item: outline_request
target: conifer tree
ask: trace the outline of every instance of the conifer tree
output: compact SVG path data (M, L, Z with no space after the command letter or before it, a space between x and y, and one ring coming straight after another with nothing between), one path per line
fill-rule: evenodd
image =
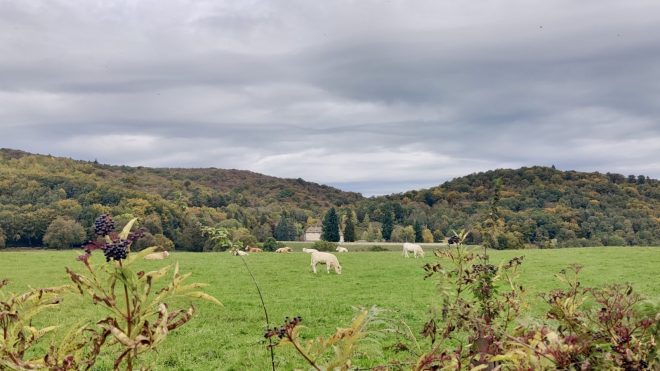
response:
M413 228L414 228L415 236L415 242L420 243L418 242L423 242L423 235L422 231L423 231L421 224L417 221L415 221Z
M274 231L274 236L276 240L281 241L295 241L297 238L297 231L295 225L291 219L284 215L282 215Z
M393 229L394 220L394 216L392 212L387 212L384 217L381 230L382 232L382 236L385 241L390 241L391 236Z
M344 241L347 242L354 242L356 239L355 225L354 216L354 212L350 209L348 209L346 220L346 223L344 229Z
M322 232L321 239L325 241L335 242L339 242L340 238L339 231L339 226L338 217L336 212L334 208L330 208L326 214L323 221L322 228Z

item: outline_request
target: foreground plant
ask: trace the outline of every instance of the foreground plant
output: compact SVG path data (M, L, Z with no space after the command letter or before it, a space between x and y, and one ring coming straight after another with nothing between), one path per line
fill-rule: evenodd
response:
M0 281L0 370L10 369L17 370L38 369L46 366L42 356L26 359L26 355L30 350L43 336L57 328L56 326L48 326L39 328L32 325L32 321L39 313L56 307L60 304L62 299L61 295L69 290L70 286L63 286L48 288L32 289L24 293L18 294L6 292L5 288L9 282L5 279Z
M382 322L379 318L380 310L375 307L369 309L361 309L348 328L339 328L334 334L327 338L321 337L306 341L301 340L300 334L302 318L298 316L292 319L286 318L282 326L273 328L266 331L264 336L269 339L274 338L280 340L274 346L292 346L303 359L315 370L349 370L352 366L352 360L362 341L370 335L374 336L375 332L371 330L374 325Z
M130 232L137 219L132 220L118 233L114 231L114 224L109 216L101 215L95 224L98 239L85 245L85 254L79 257L88 271L84 274L65 268L80 295L89 296L94 304L102 305L110 314L92 326L88 325L78 329L76 333L86 335L87 346L77 349L69 363L72 368L90 369L103 347L108 349L113 354L115 370L124 364L127 370L132 370L140 355L151 350L164 341L170 331L174 330L188 322L196 311L192 304L187 308L171 310L165 302L178 297L206 300L221 305L218 300L200 290L206 284L196 283L183 283L192 273L181 274L177 263L168 265L158 270L147 272L133 270L133 264L158 248L147 248L135 254L130 254L131 244L141 236L141 231ZM96 266L90 262L91 252L98 249L102 250L108 263ZM157 291L155 285L171 272L171 278ZM55 350L52 359L62 358Z
M508 328L520 312L521 306L520 296L524 289L515 283L518 266L522 263L523 257L515 257L505 264L497 266L490 263L486 252L479 254L472 250L468 250L463 244L469 233L465 230L455 234L455 247L446 250L436 251L435 255L441 259L440 263L427 264L423 267L427 273L426 278L437 276L439 282L441 302L438 319L436 315L425 324L422 335L431 339L432 348L417 359L414 369L419 370L442 369L490 369L495 368L490 358L501 353Z
M553 325L545 324L538 327L529 326L517 328L509 339L509 351L493 359L506 367L539 369L546 368L589 370L631 370L658 369L660 362L657 348L660 326L660 312L656 306L644 301L628 284L615 284L600 288L583 288L579 279L581 266L574 265L562 271L557 276L568 288L555 290L542 296L550 308L547 313L548 319L552 320Z

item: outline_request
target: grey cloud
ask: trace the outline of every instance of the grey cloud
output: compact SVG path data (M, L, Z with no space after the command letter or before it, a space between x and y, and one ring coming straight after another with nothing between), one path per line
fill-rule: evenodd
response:
M495 1L478 5L439 1L338 2L278 1L163 1L155 4L100 2L86 7L76 0L31 2L12 0L0 4L0 146L109 163L135 165L245 168L278 176L303 178L369 194L397 192L437 184L460 175L494 168L553 164L563 169L631 172L660 177L660 111L660 43L655 35L660 15L660 5L652 1L551 2ZM108 140L118 144L98 146Z

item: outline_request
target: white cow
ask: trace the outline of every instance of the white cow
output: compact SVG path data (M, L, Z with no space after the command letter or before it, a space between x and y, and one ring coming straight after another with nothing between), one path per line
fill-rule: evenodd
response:
M419 244L409 243L407 242L403 244L403 254L401 254L407 258L409 257L408 252L413 253L415 258L419 256L424 257L424 252L422 248Z
M311 264L313 272L317 274L316 267L317 264L325 264L327 269L327 273L330 273L330 267L334 268L334 269L337 274L341 274L342 267L340 265L336 256L330 253L324 252L317 252L319 251L311 253Z
M338 246L336 249L337 252L342 253L348 252L348 249L346 247Z
M303 248L302 251L306 253L311 253L318 252L318 250L314 249Z

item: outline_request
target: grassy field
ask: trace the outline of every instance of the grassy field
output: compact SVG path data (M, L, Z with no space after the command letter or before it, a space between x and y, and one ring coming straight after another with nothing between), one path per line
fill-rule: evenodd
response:
M309 267L309 255L297 252L284 255L269 253L251 255L245 258L261 287L273 326L279 325L286 316L302 316L307 338L334 333L336 328L348 325L354 314L352 307L375 305L388 310L386 317L405 320L417 334L428 317L429 308L437 302L436 283L432 280L423 280L422 264L437 260L430 253L423 259L403 259L399 252L371 252L340 254L343 275L320 273L314 276ZM240 258L224 253L173 253L169 261L179 261L182 272L193 272L190 282L205 282L211 285L206 291L223 302L224 308L197 302L197 315L191 322L171 334L155 355L148 359L159 369L190 370L270 370L270 360L263 336L265 325L262 307L254 286ZM660 299L660 248L610 248L497 251L491 253L492 262L498 263L514 256L525 255L520 282L526 286L529 300L534 302L529 313L538 314L544 309L536 298L537 294L559 286L553 275L572 262L584 265L582 286L593 286L616 282L631 282L637 291L654 300ZM82 271L82 264L74 260L78 251L2 251L0 255L0 279L7 278L13 283L7 288L15 293L31 287L51 286L67 283L64 266ZM65 325L76 323L85 318L100 318L105 313L98 307L83 306L79 297L67 297L61 308L43 315L43 322ZM275 355L279 369L307 368L289 349L278 348ZM141 268L151 270L166 263L156 261L140 263ZM104 358L95 369L111 369L111 363ZM364 364L377 364L379 360L376 354L372 360L364 360ZM101 262L101 254L96 254L95 262Z

